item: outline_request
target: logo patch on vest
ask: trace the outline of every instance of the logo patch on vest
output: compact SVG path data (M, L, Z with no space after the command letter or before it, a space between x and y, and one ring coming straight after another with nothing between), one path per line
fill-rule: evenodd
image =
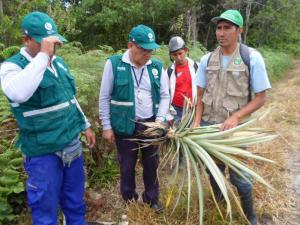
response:
M117 70L120 71L126 71L126 68L124 67L119 67L118 65Z
M156 79L158 76L158 70L155 68L153 68L152 71L152 73Z
M236 65L240 65L242 61L242 59L241 58L238 58L234 59L234 64Z

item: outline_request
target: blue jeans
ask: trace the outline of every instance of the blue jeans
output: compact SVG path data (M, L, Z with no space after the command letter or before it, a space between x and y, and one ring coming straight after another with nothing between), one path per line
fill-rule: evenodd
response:
M247 179L247 180L242 177L235 172L233 170L229 169L230 180L233 185L237 188L238 193L240 197L241 203L242 208L248 220L250 221L251 225L255 225L257 224L255 211L254 211L253 207L252 186L253 181L251 175L245 171L241 171L241 172ZM209 175L211 185L217 200L220 201L224 198L223 197L218 185L213 177L209 171L207 169L207 171ZM217 164L221 172L224 173L225 171L225 165L223 164ZM211 125L205 121L201 121L201 126L206 126Z
M48 155L33 157L26 157L24 164L25 169L28 175L28 178L26 182L26 186L28 206L31 208L32 214L32 220L34 225L58 225L58 217L59 205L66 219L66 225L86 225L85 218L84 187L84 162L82 154L68 165L64 165L60 157L55 154L48 154Z
M179 124L181 120L183 113L183 108L181 107L179 107L172 105L175 110L177 114L175 115L174 116L174 124L176 128Z

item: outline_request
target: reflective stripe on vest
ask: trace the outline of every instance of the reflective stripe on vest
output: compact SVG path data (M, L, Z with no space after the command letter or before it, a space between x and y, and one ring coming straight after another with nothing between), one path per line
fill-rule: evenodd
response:
M123 102L119 101L111 100L111 104L122 106L133 106L134 104L134 102Z
M76 100L74 99L72 99L72 100L60 104L49 107L44 108L36 110L26 111L28 112L23 112L23 116L26 117L28 117L42 114L55 111L65 108L69 107L70 105L70 101L72 104L76 104Z

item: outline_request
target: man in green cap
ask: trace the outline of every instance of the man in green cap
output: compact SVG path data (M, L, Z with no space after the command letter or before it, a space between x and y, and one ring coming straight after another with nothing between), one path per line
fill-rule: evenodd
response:
M95 136L75 97L76 89L73 77L64 61L59 57L55 56L56 45L61 45L66 39L59 34L55 22L46 14L38 11L27 14L22 20L22 39L24 46L19 53L6 60L1 66L0 75L2 88L9 101L11 108L19 126L20 132L18 144L24 156L24 166L28 176L26 183L27 201L32 213L32 221L34 225L57 225L59 208L60 206L66 220L66 225L86 225L85 217L84 188L84 163L82 153L82 145L79 139L81 131L86 137L87 145L92 148L95 143Z
M140 133L146 128L140 122L156 121L160 123L164 122L166 114L168 111L170 98L168 88L168 80L167 76L164 72L161 62L151 57L154 49L161 47L155 41L155 35L152 29L144 25L139 25L131 29L129 36L128 49L124 54L111 56L107 61L104 68L101 85L99 103L100 118L102 122L103 130L103 138L112 143L116 142L121 175L120 189L123 198L126 202L135 201L139 198L136 191L135 174L135 168L138 156L138 151L139 145L127 138L132 138L141 137ZM163 208L159 202L159 184L157 175L157 171L159 160L158 150L154 145L141 149L143 168L143 175L145 190L142 196L144 202L148 204L157 212L162 212Z
M197 102L197 109L193 127L222 123L220 130L225 130L230 129L238 125L243 119L264 105L266 97L266 90L271 88L263 59L260 53L254 49L239 43L238 41L243 30L243 19L239 11L235 10L227 10L218 17L211 19L216 25L216 35L219 46L212 52L202 57L197 74L198 97ZM241 200L241 204L244 212L251 225L257 225L257 219L253 208L252 187L252 180L250 175L244 171L241 171L248 181L233 171L229 169L230 177L231 182L236 186ZM222 195L215 180L210 175L210 181L215 194L218 200L222 199ZM218 165L221 171L225 171L225 165L219 162ZM252 99L251 92L255 94Z

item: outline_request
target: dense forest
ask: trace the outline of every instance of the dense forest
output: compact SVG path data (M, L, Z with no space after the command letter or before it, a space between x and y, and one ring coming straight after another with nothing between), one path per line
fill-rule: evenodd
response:
M65 35L69 41L77 41L82 43L85 48L90 49L94 49L101 45L105 45L110 46L117 50L124 47L127 40L127 36L130 29L137 24L142 23L152 27L157 34L159 43L168 43L170 36L176 34L181 35L189 42L201 42L206 48L211 49L215 46L214 29L214 25L210 22L211 18L220 14L224 9L229 8L239 9L245 19L244 34L244 41L250 45L257 47L266 45L272 48L288 50L299 54L300 30L298 23L298 16L300 12L300 5L299 0L187 0L150 0L146 1L140 0L80 0L65 0L61 1L57 0L9 0L11 1L0 0L0 31L1 43L7 46L18 44L20 43L20 23L23 16L28 12L34 10L39 10L48 12L57 22L61 33Z

